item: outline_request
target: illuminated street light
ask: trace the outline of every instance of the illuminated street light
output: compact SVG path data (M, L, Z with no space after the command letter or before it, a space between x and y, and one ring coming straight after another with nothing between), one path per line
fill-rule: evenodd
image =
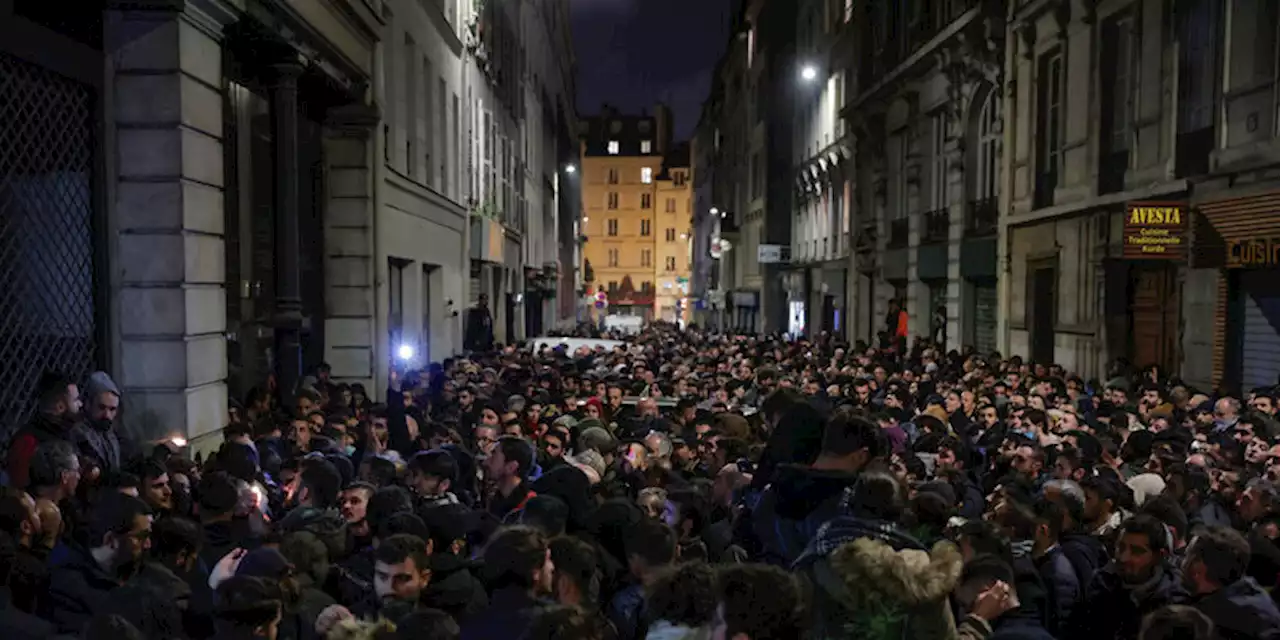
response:
M810 65L806 65L802 70L801 74L803 79L806 81L814 81L817 77L817 70L814 66Z
M716 207L711 207L710 212L713 215L718 215L720 210Z
M575 164L568 164L565 168L565 172L569 174L575 173L577 169Z

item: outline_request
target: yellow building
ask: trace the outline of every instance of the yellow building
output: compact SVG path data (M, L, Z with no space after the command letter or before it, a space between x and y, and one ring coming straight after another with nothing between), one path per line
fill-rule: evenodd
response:
M660 105L655 115L623 116L607 109L600 116L584 120L580 179L584 215L580 228L587 239L582 253L584 282L588 295L606 292L609 303L607 314L637 315L649 320L686 321L691 317L687 296L691 266L692 185L687 144L670 150L670 112Z

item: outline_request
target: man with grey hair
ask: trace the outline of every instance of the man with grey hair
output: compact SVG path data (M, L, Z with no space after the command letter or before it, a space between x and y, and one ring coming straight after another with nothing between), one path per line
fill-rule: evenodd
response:
M73 439L81 454L92 457L100 462L103 473L119 473L128 454L127 447L123 447L117 424L120 409L121 395L119 388L106 372L97 371L87 377L83 386L83 422L73 431Z

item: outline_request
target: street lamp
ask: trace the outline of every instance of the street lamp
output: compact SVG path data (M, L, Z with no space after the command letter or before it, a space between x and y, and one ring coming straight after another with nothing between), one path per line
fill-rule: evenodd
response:
M800 73L804 81L812 81L816 79L818 74L816 68L812 65L805 65Z
M564 169L566 173L571 174L575 173L577 169L575 164L568 164Z
M711 215L718 215L720 210L716 207L711 207L710 211Z

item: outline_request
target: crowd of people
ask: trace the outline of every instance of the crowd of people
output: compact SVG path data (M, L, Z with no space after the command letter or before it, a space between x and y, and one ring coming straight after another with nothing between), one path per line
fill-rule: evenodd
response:
M1280 614L1273 595L1280 573L1280 404L1272 387L1235 394L1194 388L1159 370L1115 362L1106 379L1083 379L1051 363L932 348L930 340L851 345L825 334L808 339L681 330L658 324L618 344L575 349L501 344L413 371L395 370L378 390L332 380L323 365L287 394L266 383L230 406L220 448L194 457L181 440L131 443L119 423L128 401L104 372L78 379L48 372L36 389L37 415L7 439L7 479L0 496L0 637L113 639L742 640L822 639L1220 640L1280 638ZM580 338L609 337L583 327Z

